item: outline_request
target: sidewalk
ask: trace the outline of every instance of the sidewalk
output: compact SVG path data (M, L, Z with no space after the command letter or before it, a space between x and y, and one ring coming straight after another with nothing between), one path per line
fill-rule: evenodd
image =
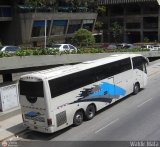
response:
M1 141L8 138L8 137L15 136L16 134L21 132L25 130L25 128L22 123L22 118L21 114L18 114L14 116L0 122L0 141Z
M22 121L22 117L20 107L17 107L15 108L5 112L0 112L0 142L5 139L10 138L8 137L14 136L19 133L25 130L26 128L23 126Z
M16 136L17 134L22 132L25 131L26 128L23 126L22 122L22 118L20 109L19 107L17 108L13 110L13 109L9 111L5 112L0 112L0 143L3 139L4 140L12 136ZM160 75L160 60L158 60L153 62L147 67L148 71L148 75L150 79L151 77L156 75Z

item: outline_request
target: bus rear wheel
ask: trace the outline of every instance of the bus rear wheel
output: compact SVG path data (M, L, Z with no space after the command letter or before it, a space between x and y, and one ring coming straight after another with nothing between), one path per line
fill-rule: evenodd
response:
M139 83L135 83L133 90L133 94L135 95L140 91L140 87Z
M76 126L78 126L82 124L84 115L83 116L83 112L79 110L79 111L76 112L73 119L73 124Z
M91 105L88 106L86 110L86 119L89 120L93 119L95 115L96 111L96 110L95 106L91 104Z

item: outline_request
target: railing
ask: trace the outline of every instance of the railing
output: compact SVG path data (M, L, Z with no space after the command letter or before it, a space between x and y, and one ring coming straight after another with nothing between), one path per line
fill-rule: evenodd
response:
M46 13L51 12L71 12L69 13L76 12L94 12L94 10L91 10L86 7L76 7L78 8L65 6L53 7L50 6L46 7L36 7L36 8L31 6L19 5L17 8L19 13L23 13L36 12L43 12L41 13L48 12Z

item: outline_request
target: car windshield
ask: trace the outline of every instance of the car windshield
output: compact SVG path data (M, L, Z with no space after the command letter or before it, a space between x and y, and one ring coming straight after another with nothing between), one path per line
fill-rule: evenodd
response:
M0 51L3 47L4 46L0 46Z
M58 45L56 44L51 47L55 48L58 48L62 45Z
M147 46L141 46L141 48L147 48Z

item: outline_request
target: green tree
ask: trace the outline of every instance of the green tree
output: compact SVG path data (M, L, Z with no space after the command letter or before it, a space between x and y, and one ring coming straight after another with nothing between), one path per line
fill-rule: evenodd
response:
M81 46L86 46L93 45L95 43L95 39L93 35L92 36L92 32L91 32L86 29L81 29L83 28L80 29L74 33L74 36L72 38L72 43L78 46L83 47Z
M99 33L102 28L104 23L101 21L96 21L95 28Z
M97 12L98 6L98 0L87 0L88 8L90 11Z
M106 13L106 6L98 6L97 11L99 16L104 16Z
M58 1L59 0L25 0L25 4L29 6L31 6L36 9L35 10L35 12L37 7L42 7L53 6L53 8L55 4L56 5Z
M150 41L148 37L144 37L144 41L145 43L149 43Z
M112 34L112 36L116 44L120 39L121 34L122 36L123 31L123 27L122 26L117 23L119 22L114 22L111 27L110 30Z
M54 38L49 38L48 41L48 46L51 47L56 43Z

